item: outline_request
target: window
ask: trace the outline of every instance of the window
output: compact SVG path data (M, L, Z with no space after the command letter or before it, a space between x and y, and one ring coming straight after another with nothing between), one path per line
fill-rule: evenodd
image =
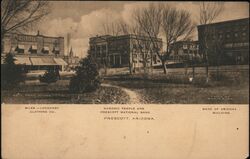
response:
M95 50L95 46L90 46L90 50L93 51Z
M24 54L24 45L18 45L15 50L16 51L18 52L16 53Z
M61 52L60 51L58 47L54 47L52 52L57 55Z
M237 37L238 37L238 33L234 33L234 36Z
M102 51L106 51L106 45L103 45L102 47Z
M226 35L227 38L230 38L230 34L228 32Z
M154 64L157 64L157 55L154 55L153 58Z
M98 57L100 57L101 53L101 46L97 46L97 50L96 55Z
M219 34L219 39L222 39L223 37L223 35L221 34Z
M18 53L23 54L24 54L24 49L20 49L19 48Z
M45 46L44 48L43 46L42 52L45 54L49 54L49 47Z
M133 54L133 63L137 63L137 54Z
M246 32L244 32L243 31L242 36L246 36Z
M121 61L122 59L122 64L125 65L129 63L129 59L128 56L124 55L123 54Z
M184 44L183 47L183 49L187 49L188 48L186 44Z
M36 54L37 52L37 46L35 45L31 45L29 51L31 54Z

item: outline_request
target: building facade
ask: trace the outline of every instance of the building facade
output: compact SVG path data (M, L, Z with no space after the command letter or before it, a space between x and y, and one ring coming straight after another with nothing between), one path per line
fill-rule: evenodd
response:
M249 64L249 18L243 18L245 19L240 19L221 22L209 24L207 25L200 25L198 26L198 30L199 48L200 52L204 54L206 50L208 50L208 54L212 59L211 63L219 58L221 59L220 63L223 64Z
M174 62L179 62L181 63L187 61L191 61L195 59L200 59L201 57L201 55L199 53L199 45L198 41L177 41L171 45L172 49L171 49L172 51L170 55L170 60Z
M149 37L132 35L127 35L115 36L105 35L103 36L98 36L90 38L89 45L89 53L100 65L112 68L129 67L135 68L144 67L145 65L150 66L159 65L160 61L155 51L162 52L162 39L153 39L153 43ZM155 48L153 45L154 42Z
M78 56L74 56L73 50L71 46L71 48L69 54L63 57L63 58L68 65L67 66L66 70L69 71L74 70L75 67L79 65L80 59Z
M20 65L24 65L28 70L43 70L57 67L59 67L62 71L67 64L62 58L64 55L64 38L62 37L52 37L41 35L40 36L39 31L38 31L37 35L30 35L10 33L11 34L6 34L3 39L2 51L1 55L1 59L3 59L7 53L12 53L16 59L15 63Z

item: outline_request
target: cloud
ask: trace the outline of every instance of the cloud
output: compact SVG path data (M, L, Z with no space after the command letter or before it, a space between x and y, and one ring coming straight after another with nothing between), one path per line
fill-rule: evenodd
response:
M42 34L50 36L64 36L66 40L67 33L71 33L71 45L75 54L81 57L85 57L87 54L89 38L97 35L103 34L103 28L102 24L105 22L109 23L113 21L122 20L128 24L132 24L132 14L134 10L139 8L148 7L150 3L161 4L169 4L174 6L178 9L186 10L190 12L193 20L198 24L199 11L199 7L198 2L151 2L131 2L127 3L124 3L123 7L119 10L111 7L105 7L96 9L88 12L89 13L83 14L83 11L78 13L84 15L79 15L79 18L67 17L50 17L39 26L39 29ZM247 2L224 2L225 7L224 11L214 22L249 17L249 7ZM195 34L196 38L193 40L197 40L197 31ZM67 8L64 8L65 12L67 12ZM67 51L66 44L65 46L65 51ZM80 9L79 7L75 9ZM162 36L162 37L164 41L164 37ZM97 3L98 2L92 2Z
M68 32L72 32L77 27L78 23L73 21L71 18L67 18L63 19L61 18L56 19L49 20L45 23L43 23L40 27L40 31L45 34L47 34L51 36L63 36L67 34Z
M133 3L125 4L123 10L121 12L121 16L125 23L130 24L132 23L133 12L134 10L146 7L148 7L150 3L153 3L151 2L135 2Z
M79 22L76 36L79 37L84 37L88 38L92 36L94 36L102 32L102 25L103 23L118 20L121 18L119 12L113 11L110 9L102 9L91 12L90 14L84 15L81 17L81 21Z
M70 47L72 46L74 52L77 56L84 57L87 55L88 46L88 42L90 37L95 36L102 33L102 23L109 21L120 20L121 16L118 11L113 11L110 9L99 9L101 10L96 10L89 13L90 14L82 15L80 21L76 23L73 19L69 18L61 19L63 18L54 19L50 20L48 19L46 23L44 23L39 27L42 34L52 36L61 36L65 37L65 41L66 43L66 37L67 33L71 33ZM65 42L65 52L67 52L68 48Z

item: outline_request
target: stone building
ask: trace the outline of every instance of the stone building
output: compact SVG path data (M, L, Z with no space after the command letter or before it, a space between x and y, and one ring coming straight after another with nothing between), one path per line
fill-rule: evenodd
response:
M223 64L249 64L249 18L245 18L243 19L239 19L215 23L204 25L199 25L198 28L198 33L199 47L200 53L204 54L205 50L208 50L208 55L212 57L211 63L217 59L219 54L221 59L220 63Z
M115 68L127 67L136 68L144 67L145 65L150 66L160 65L161 63L155 51L162 52L162 39L154 39L155 48L153 45L152 41L149 37L132 35L131 35L112 36L110 35L98 36L90 38L89 43L89 51L90 55L96 59L97 63L104 67Z
M38 35L30 35L11 33L5 35L3 41L1 57L3 60L7 53L13 53L16 60L15 63L21 65L22 65L28 70L41 70L52 69L57 67L62 71L67 64L62 58L64 55L64 38L62 37L52 37L46 36L39 34L39 30L37 34ZM2 59L1 62L2 65Z

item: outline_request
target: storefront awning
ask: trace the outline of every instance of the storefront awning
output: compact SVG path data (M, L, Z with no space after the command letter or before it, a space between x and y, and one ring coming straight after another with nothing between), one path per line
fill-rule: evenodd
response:
M57 64L52 57L46 58L48 57L43 57L45 58L41 58L45 66L46 65L57 65Z
M56 65L54 66L59 65L67 65L67 64L64 60L60 58L46 57L31 57L30 60L31 58L32 65L36 65L43 66L48 65L46 66L51 65L49 66Z
M46 66L51 65L57 65L57 62L56 64L52 57L51 58L39 57L31 57L32 66L33 65L43 66L48 65Z
M25 49L24 45L19 45L21 44L17 45L16 50L20 49L24 50Z
M44 51L49 51L49 47L45 46L43 48Z
M54 51L59 51L59 48L58 47L54 47L53 50Z
M37 50L37 46L35 45L31 45L30 49L33 50Z
M26 65L31 65L31 61L30 61L29 57L15 57L16 61L15 59L15 64Z
M61 58L54 58L54 61L59 65L67 65L67 63Z
M32 66L33 65L44 65L42 59L37 57L32 58L34 57L29 58L31 59Z

